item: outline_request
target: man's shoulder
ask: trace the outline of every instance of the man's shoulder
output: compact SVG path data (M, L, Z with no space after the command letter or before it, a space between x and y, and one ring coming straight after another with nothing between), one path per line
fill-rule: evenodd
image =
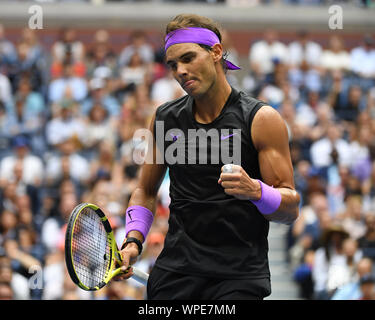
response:
M163 113L174 112L172 111L177 110L182 107L180 106L184 106L186 105L188 100L189 100L189 96L187 95L175 99L167 102L166 102L161 105L157 107L156 112L157 115Z
M243 91L238 91L237 94L237 102L238 102L245 108L249 108L251 109L255 107L259 107L269 105L269 104L263 101L258 99Z

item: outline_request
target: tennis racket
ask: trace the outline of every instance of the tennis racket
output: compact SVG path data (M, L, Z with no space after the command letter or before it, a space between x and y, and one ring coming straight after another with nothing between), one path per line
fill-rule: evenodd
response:
M88 203L82 203L74 208L69 218L66 231L65 240L65 257L67 269L71 278L74 283L84 290L91 291L99 290L103 287L114 277L122 273L121 268L116 268L116 264L121 265L122 259L117 246L111 226L107 218L103 212L98 206ZM133 274L132 278L145 285L147 284L148 274L133 267Z

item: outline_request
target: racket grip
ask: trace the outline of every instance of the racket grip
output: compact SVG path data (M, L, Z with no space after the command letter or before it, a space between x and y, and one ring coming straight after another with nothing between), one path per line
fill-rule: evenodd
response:
M147 283L149 275L146 273L134 267L132 267L133 272L133 276L130 278L132 278L137 281L144 285L147 285Z

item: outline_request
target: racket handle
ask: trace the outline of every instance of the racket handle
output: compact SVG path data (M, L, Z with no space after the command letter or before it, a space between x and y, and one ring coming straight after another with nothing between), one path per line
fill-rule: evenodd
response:
M134 267L132 267L134 275L130 278L132 278L144 285L147 285L147 283L149 275L146 273Z

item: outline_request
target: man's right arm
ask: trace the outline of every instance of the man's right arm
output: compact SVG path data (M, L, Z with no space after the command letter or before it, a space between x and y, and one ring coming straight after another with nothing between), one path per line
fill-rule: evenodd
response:
M167 167L163 164L156 164L157 155L160 151L158 150L154 135L154 131L155 113L150 123L149 129L152 134L153 141L148 142L147 152L152 154L152 158L148 155L145 156L145 159L152 159L152 161L145 161L141 168L140 177L139 181L129 200L128 207L136 205L142 206L154 213L156 208L156 201L158 190L163 180ZM152 144L152 148L150 148L150 144Z
M156 203L158 190L163 180L167 167L163 164L156 164L156 156L159 151L156 145L156 142L153 133L155 118L154 114L150 124L149 129L152 133L153 139L152 148L148 148L148 152L152 152L153 156L153 161L150 163L146 162L141 166L140 178L138 183L129 200L128 207L135 206L140 206L145 208L155 214L156 208ZM131 264L135 262L138 255L138 246L133 242L127 244L121 252L123 259L123 265L124 271ZM143 234L137 230L133 230L128 233L127 238L133 237L139 240L143 243L145 240ZM121 278L128 278L131 274L127 276L121 276ZM149 159L146 155L145 159Z

